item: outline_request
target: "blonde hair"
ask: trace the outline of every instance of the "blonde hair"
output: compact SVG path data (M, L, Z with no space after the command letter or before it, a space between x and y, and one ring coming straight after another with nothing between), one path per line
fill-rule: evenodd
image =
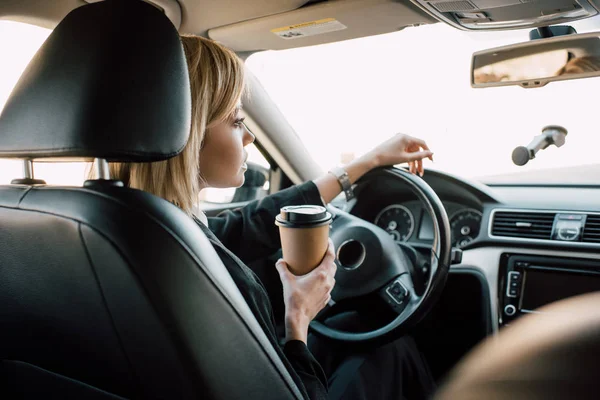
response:
M149 192L175 204L191 216L193 207L197 203L200 190L201 174L199 168L199 155L207 129L230 118L237 108L244 90L244 64L234 52L211 40L191 35L182 35L181 39L187 60L191 91L192 126L187 144L181 153L169 160L147 163L110 163L111 178L123 181L124 185Z

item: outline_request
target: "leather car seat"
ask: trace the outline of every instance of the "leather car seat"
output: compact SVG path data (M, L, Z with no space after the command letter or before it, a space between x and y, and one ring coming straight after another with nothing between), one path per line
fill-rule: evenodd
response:
M258 324L214 250L197 225L177 207L153 195L124 187L118 181L100 179L87 181L83 187L57 187L25 184L0 186L0 398L45 398L276 399L301 398L300 392ZM57 26L23 73L0 116L0 157L31 159L96 159L101 167L108 161L146 162L168 159L184 149L190 130L190 90L184 53L177 30L160 10L142 1L109 0L76 8Z

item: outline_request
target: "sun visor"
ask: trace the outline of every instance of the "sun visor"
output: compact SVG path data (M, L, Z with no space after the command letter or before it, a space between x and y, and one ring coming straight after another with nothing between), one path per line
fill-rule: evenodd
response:
M229 25L209 30L209 37L222 43L238 52L265 50L278 50L322 44L397 31L409 26L427 24L436 21L406 0L402 2L387 0L339 0L323 2L307 6L288 12Z
M591 0L546 0L542 1L524 0L410 0L434 17L457 28L465 30L497 30L531 28L559 24L594 16L599 12Z

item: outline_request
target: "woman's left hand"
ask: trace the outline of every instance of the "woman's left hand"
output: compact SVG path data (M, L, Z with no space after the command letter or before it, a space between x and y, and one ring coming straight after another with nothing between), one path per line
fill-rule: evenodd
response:
M374 166L389 166L408 162L409 166L410 173L418 173L423 177L423 159L428 158L433 161L433 154L430 150L425 141L411 136L399 133L379 145L364 156L372 158Z

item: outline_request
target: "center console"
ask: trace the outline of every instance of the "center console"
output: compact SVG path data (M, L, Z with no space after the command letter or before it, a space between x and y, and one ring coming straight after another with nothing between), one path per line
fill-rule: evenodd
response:
M538 308L550 303L569 297L600 290L600 261L514 254L504 254L501 259L499 282L500 323L505 325L521 315L537 311Z

